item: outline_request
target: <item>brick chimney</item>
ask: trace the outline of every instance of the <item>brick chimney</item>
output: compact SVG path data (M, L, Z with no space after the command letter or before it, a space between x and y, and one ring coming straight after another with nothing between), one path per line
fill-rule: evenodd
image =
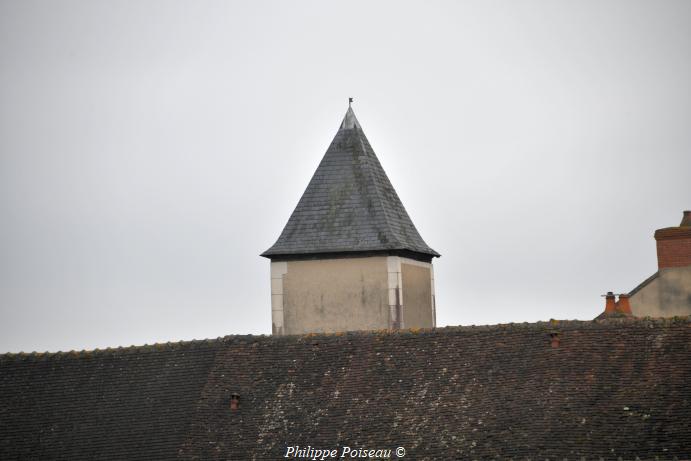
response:
M683 218L679 226L659 229L655 232L654 236L656 240L658 261L658 269L673 267L682 267L691 265L691 211L683 211Z

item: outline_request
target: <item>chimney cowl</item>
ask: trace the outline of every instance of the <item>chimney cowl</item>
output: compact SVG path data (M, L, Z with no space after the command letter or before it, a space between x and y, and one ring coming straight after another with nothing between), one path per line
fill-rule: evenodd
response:
M550 344L552 348L558 348L560 344L560 333L557 331L553 331L549 333L550 337Z
M606 300L605 313L610 313L615 312L616 306L615 299L615 295L610 290L605 296Z
M230 399L230 409L233 410L238 410L239 408L240 399L240 395L236 393L232 393Z
M683 211L683 217L679 227L691 227L691 210L687 210Z
M658 261L658 269L664 269L672 267L682 267L691 265L691 211L687 210L683 212L683 218L679 226L659 229L655 232L654 236L656 241Z
M628 317L632 315L632 313L629 301L629 294L626 293L617 295L610 291L603 295L606 299L605 311L599 315L596 319L604 319L611 318ZM615 300L618 295L619 299Z
M616 308L617 312L619 312L623 314L632 314L631 309L629 301L629 294L620 294L619 299L616 304Z

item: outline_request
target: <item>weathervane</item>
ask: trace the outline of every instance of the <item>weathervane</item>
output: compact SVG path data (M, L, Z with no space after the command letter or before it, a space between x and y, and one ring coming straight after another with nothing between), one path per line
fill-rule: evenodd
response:
M350 97L348 98L349 100L349 106L350 108L352 103L354 99L355 98Z

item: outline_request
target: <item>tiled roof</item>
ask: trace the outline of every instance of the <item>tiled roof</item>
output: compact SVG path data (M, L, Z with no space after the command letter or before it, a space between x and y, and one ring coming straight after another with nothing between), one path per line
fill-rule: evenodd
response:
M440 255L425 243L416 229L377 158L350 106L338 131L276 243L261 255L272 258L301 255L403 250L423 255L429 258Z
M616 319L586 322L575 321L471 327L450 327L433 330L274 337L233 336L211 341L91 352L47 354L7 354L0 357L0 459L142 459L280 459L288 446L386 448L405 447L408 459L655 459L691 459L691 318L672 319ZM240 394L240 409L230 410L230 395Z
M46 354L8 354L0 356L0 460L6 460L166 460L175 459L178 450L189 431L191 417L194 413L221 343L215 341L179 343L170 345L124 348L99 351Z

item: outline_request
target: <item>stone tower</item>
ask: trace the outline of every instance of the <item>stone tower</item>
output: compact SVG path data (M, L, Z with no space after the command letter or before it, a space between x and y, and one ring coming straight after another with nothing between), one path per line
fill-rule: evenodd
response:
M410 328L430 328L436 325L434 282L432 258L441 256L426 244L417 231L370 145L350 105L338 131L276 243L261 255L271 259L271 295L273 335L362 330Z

